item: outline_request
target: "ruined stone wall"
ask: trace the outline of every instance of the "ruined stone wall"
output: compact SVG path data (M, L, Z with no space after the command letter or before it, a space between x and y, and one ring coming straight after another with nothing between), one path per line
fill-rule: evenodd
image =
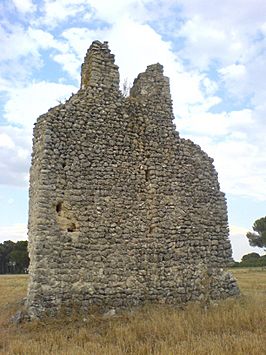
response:
M208 277L210 298L218 299L239 293L238 288L230 275L221 270L231 258L231 247L228 238L227 212L224 194L220 191L216 173L211 160L195 143L180 138L174 126L169 81L163 74L163 67L159 64L152 65L134 81L129 97L125 98L119 91L119 72L107 44L94 41L89 49L82 66L81 89L66 102L52 109L38 119L34 129L34 140L30 181L29 235L30 277L27 302L28 311L31 317L38 317L47 312L53 314L62 307L71 309L74 305L86 310L93 304L105 309L112 307L127 307L153 301L174 304L203 298L206 291L203 287Z

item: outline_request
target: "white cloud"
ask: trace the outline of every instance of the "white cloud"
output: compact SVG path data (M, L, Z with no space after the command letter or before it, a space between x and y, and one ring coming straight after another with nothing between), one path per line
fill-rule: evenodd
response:
M0 169L1 173L0 178L0 184L6 185L23 186L27 186L28 182L28 173L30 160L31 148L31 130L27 129L9 126L0 126Z
M46 112L50 108L59 104L59 102L68 98L72 92L78 91L76 86L42 81L39 82L28 84L28 86L15 88L9 91L9 98L4 108L5 113L4 117L9 122L15 123L31 129L38 116Z
M233 195L238 196L252 197L258 200L266 200L266 182L265 178L266 174L266 158L264 153L265 149L264 145L260 147L257 142L247 139L247 136L241 132L237 132L234 134L228 134L225 139L222 134L220 137L215 136L215 125L213 125L213 138L210 132L210 127L208 127L208 123L206 123L206 135L204 135L204 128L202 128L202 135L190 134L186 136L191 139L202 147L210 156L214 158L214 163L218 172L222 190ZM222 133L223 126L219 128Z
M0 39L1 43L0 60L0 78L1 90L8 90L10 87L17 86L19 82L23 82L29 79L35 70L40 70L44 64L44 60L42 56L45 51L51 50L55 52L60 51L67 51L67 45L61 41L56 39L51 33L41 29L31 27L25 28L20 25L9 24L8 26L0 26Z
M225 78L228 77L236 79L244 79L244 77L246 73L246 69L244 65L242 64L232 64L228 66L220 69L219 71Z
M50 28L54 28L62 22L67 22L71 17L75 17L82 18L82 14L86 11L90 11L89 1L83 0L44 0L44 3L42 7L42 17L38 19L35 23L36 25L42 23Z
M36 5L33 4L32 0L12 0L17 10L22 13L25 14L29 12L34 12L36 9Z
M66 47L60 49L57 47L59 49L59 53L52 56L53 60L61 65L64 70L74 79L78 82L80 81L80 68L84 58L87 50L93 40L102 37L102 30L91 30L84 28L71 27L64 31L61 35Z
M37 29L33 28L30 27L27 32L28 35L33 44L30 45L37 47L37 50L42 49L49 49L66 50L67 46L65 44L58 40L50 33L41 29Z
M27 186L28 182L31 148L32 134L33 124L36 120L38 116L48 111L49 108L58 105L59 101L68 98L72 92L78 91L75 86L43 81L42 82L32 83L25 87L19 87L9 88L8 93L9 97L4 107L4 116L6 121L21 126L17 127L10 125L0 126L0 184L20 186Z
M72 78L78 82L79 82L80 78L80 62L75 54L67 52L68 53L61 54L57 54L53 56L53 60L61 65L63 70L69 74Z
M28 225L20 223L22 224L6 225L0 225L0 243L1 243L8 240L17 241L23 240L27 240L27 226Z
M205 77L204 78L202 81L203 86L207 95L211 95L215 94L215 93L218 89L219 88L217 83L215 81L210 79L211 78Z
M215 0L210 3L208 0L202 0L198 1L192 0L177 0L177 2L182 3L186 14L190 16L196 13L199 13L204 16L207 20L212 19L216 19L229 25L236 25L241 28L242 26L252 28L255 23L259 23L266 20L264 16L266 9L266 5L264 0L234 0L233 2L230 0L225 0L221 3L219 0Z
M15 201L14 198L9 198L7 202L8 204L9 205L13 205Z
M222 2L215 0L211 3L206 0L197 1L191 0L180 0L176 1L168 1L169 6L176 4L181 5L181 15L184 21L175 35L177 42L180 35L184 40L184 44L179 52L180 57L186 59L196 68L207 71L211 68L217 70L225 84L227 90L237 98L243 102L252 97L252 102L256 105L262 101L262 94L265 100L266 85L264 79L266 72L264 55L266 46L265 29L266 4L264 0L245 1L241 0L230 1L226 0Z
M228 29L219 22L214 19L213 21L206 21L202 15L195 15L185 22L177 33L178 37L182 37L185 38L185 46L179 52L181 57L190 61L193 66L201 69L206 70L213 60L218 60L226 64L234 63L239 58L243 51L243 44L239 35L232 30Z
M247 254L254 252L255 252L261 255L263 254L263 250L261 248L253 247L250 246L248 240L245 234L249 231L247 229L237 226L231 225L230 228L230 239L233 251L233 259L236 261L241 261L242 257Z
M132 20L135 20L139 22L143 22L143 20L147 18L147 14L148 10L145 7L146 4L153 3L149 0L115 0L111 1L101 0L88 0L89 4L91 4L96 12L96 16L102 20L106 21L112 24L116 24L121 18L126 17Z
M15 146L14 142L10 136L5 133L0 133L0 148L13 149L15 148Z
M126 15L132 19L138 20L141 22L152 14L146 9L145 5L153 2L150 0L113 0L112 2L104 0L44 0L43 6L41 8L42 16L35 21L35 25L42 24L49 26L50 29L60 25L61 23L65 23L78 18L80 20L87 21L90 25L94 20L104 23L114 24ZM99 23L97 23L98 27Z
M55 37L50 33L41 29L38 29L30 27L26 29L19 25L9 25L8 29L4 28L4 26L0 26L0 32L1 46L0 59L1 61L18 59L24 57L31 56L38 59L40 55L39 51L42 49L56 48L62 49L62 44L53 38Z
M234 64L224 68L221 68L219 72L221 73L222 79L225 83L227 90L237 98L241 100L250 98L252 103L255 107L264 103L266 95L266 84L264 78L266 74L265 61L263 52L265 51L266 47L266 39L264 44L260 43L259 47L260 47L261 54L256 54L250 58L248 62L241 64L236 65Z
M10 60L25 56L32 54L37 54L36 49L40 44L33 44L31 39L27 32L21 26L15 25L6 30L4 27L0 26L0 32L1 46L0 59L1 61L6 60Z
M260 28L263 35L266 36L266 22L264 22L261 26Z
M237 134L233 137L243 137L245 130L249 130L250 126L254 123L253 113L250 109L245 109L238 111L215 113L208 112L208 108L219 102L219 98L214 97L210 97L205 103L196 105L189 106L187 114L176 120L177 125L181 131L183 130L184 134L188 134L196 137L200 135L208 136L212 139L219 137L224 139L228 135Z

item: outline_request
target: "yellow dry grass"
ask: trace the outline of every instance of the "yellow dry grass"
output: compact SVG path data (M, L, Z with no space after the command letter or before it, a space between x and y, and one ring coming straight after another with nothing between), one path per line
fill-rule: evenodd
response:
M84 354L99 355L120 355L124 354L145 355L188 355L192 354L211 355L266 354L266 269L234 269L233 273L238 280L242 293L241 297L234 299L228 299L206 310L198 304L190 304L182 310L171 307L155 305L146 306L132 312L125 313L109 318L104 318L98 314L88 315L86 320L78 317L67 318L49 319L18 325L10 324L9 319L21 306L20 300L26 295L27 276L0 276L0 354L29 355L33 354L78 355Z

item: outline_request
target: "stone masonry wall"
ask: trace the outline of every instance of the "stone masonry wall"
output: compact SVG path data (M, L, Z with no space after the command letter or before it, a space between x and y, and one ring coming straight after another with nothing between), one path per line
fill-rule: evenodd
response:
M93 304L104 309L135 306L147 302L155 302L175 304L202 299L207 292L212 299L219 299L239 293L234 279L221 269L231 260L231 248L228 237L227 209L224 195L220 190L212 159L191 141L180 138L173 123L174 119L168 79L163 74L163 67L159 64L151 65L135 79L129 97L124 98L119 89L119 73L106 42L94 41L88 51L82 69L80 90L65 103L51 109L45 114L39 117L35 126L30 183L29 230L30 278L27 302L28 312L32 318L55 313L63 307L70 310L73 306L86 310ZM206 291L206 278L209 283Z

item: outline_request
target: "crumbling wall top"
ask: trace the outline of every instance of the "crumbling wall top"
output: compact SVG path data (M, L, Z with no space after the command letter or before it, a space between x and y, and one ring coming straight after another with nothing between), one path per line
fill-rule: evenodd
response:
M108 89L112 88L119 91L119 75L118 66L114 64L114 55L110 51L108 47L108 42L93 41L89 48L85 57L81 69L81 89L86 89L90 87L96 87L104 89Z
M140 73L134 81L133 86L130 91L130 96L136 98L155 99L159 97L161 98L163 97L165 102L171 105L172 101L171 100L170 87L169 82L169 78L163 75L163 66L158 63L151 65L149 65L144 73Z

